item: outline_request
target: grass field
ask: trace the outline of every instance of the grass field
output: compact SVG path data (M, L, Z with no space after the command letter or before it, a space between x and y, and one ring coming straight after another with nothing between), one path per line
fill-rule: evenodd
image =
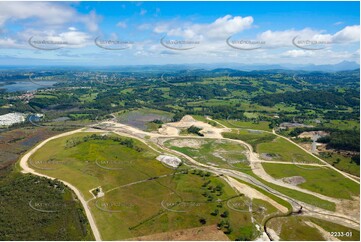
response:
M324 160L331 164L338 169L345 172L349 173L353 175L360 176L360 165L359 167L356 163L352 162L351 157L346 157L340 154L327 152L320 152L320 157Z
M359 121L353 120L331 120L331 121L324 123L323 126L326 127L332 128L343 129L348 130L356 128L356 129L360 129L360 125Z
M262 179L257 176L250 170L244 170L243 172L248 174L254 177L264 184L273 189L287 196L314 206L322 208L331 211L335 211L336 207L335 203L324 200L312 195L301 192L288 188L273 184Z
M283 161L307 163L319 163L321 162L314 157L307 153L297 146L282 138L278 137L271 142L267 142L261 143L257 146L257 152L261 154L263 153L266 154L271 155L276 160Z
M260 131L246 130L234 130L231 132L226 132L222 133L223 137L233 139L245 141L251 145L254 151L258 152L258 145L264 143L272 141L276 138L276 136L272 134Z
M231 120L216 120L221 123L227 127L232 128L250 129L261 130L270 131L272 130L268 127L270 123L266 121L261 121L257 122L247 121L233 120L229 119Z
M268 227L274 230L278 233L281 240L288 241L320 241L324 240L323 236L317 229L307 225L303 222L304 218L294 217L290 217L274 218L268 223Z
M227 207L227 200L240 199L241 203L246 198L236 193L223 180L208 173L193 170L185 173L167 168L154 158L158 155L140 142L136 140L126 138L116 139L120 136L85 133L80 133L71 136L52 140L40 149L31 157L30 166L39 172L64 180L76 186L89 201L89 205L104 240L122 240L133 237L202 226L214 225L218 224L227 236L233 240L238 238L255 239L259 234L251 219L252 213L235 211ZM265 201L255 201L253 210L260 212L254 217L258 222L276 209ZM90 191L99 186L106 196L94 199Z
M319 167L312 169L308 167L300 165L296 166L295 165L277 164L262 163L263 166L266 172L276 179L295 176L301 176L307 181L298 185L300 187L312 191L331 197L349 199L353 196L358 196L360 188L358 184L350 180L345 178L340 174L328 168L324 167Z
M338 239L348 241L359 241L360 237L360 231L353 229L345 227L341 225L318 219L307 217L296 217L295 216L291 217L275 218L269 222L268 227L274 230L279 233L281 240L290 241L310 241L325 240L321 233L318 229L307 224L307 222L311 222L323 228L327 233L334 232L352 232L352 236L335 237Z
M331 202L321 199L312 195L307 194L287 188L272 184L263 180L257 176L247 167L230 167L217 157L213 157L212 153L216 149L212 148L211 144L207 142L200 146L200 148L181 147L177 147L171 144L171 141L166 141L165 145L173 149L181 152L190 156L199 162L205 163L211 160L214 161L211 163L217 164L221 167L238 170L255 177L256 178L266 185L288 196L312 205L332 211L335 211L335 204ZM272 199L279 202L288 208L290 206L281 199L276 200L274 196ZM229 147L222 147L226 149ZM187 139L189 144L189 139Z
M321 163L317 159L304 151L300 148L286 140L282 138L277 137L273 134L265 132L260 131L248 130L234 130L231 132L226 132L222 134L226 138L241 140L246 142L250 144L255 152L260 153L261 157L265 156L273 160L279 161L283 161L303 163Z
M148 149L145 145L135 139L134 144L146 151L140 153L133 149L120 145L116 142L111 140L93 140L90 142L85 142L71 148L66 148L66 142L70 143L90 135L89 133L81 133L68 137L60 138L49 142L32 156L29 163L34 168L38 168L47 174L54 177L61 176L63 180L73 183L75 177L77 181L77 186L81 191L87 191L83 193L86 199L93 198L89 190L96 187L101 186L106 189L112 187L113 184L123 185L132 182L148 178L147 173L151 173L153 176L166 174L170 172L169 170L160 164L156 165L152 164L155 160L156 154ZM143 169L137 169L140 162ZM108 170L101 167L108 167ZM130 174L129 170L133 170Z
M314 218L309 218L310 221L318 225L328 232L343 232L348 235L346 236L341 236L335 237L343 241L360 241L360 231L358 230L353 229L337 224L331 222L318 219ZM352 234L349 233L351 232Z
M246 148L241 144L229 141L209 139L201 139L203 140L189 138L191 139L186 139L179 143L180 139L174 139L166 141L165 145L170 148L176 150L196 159L198 162L210 165L224 168L237 169L250 169L248 161L246 155ZM186 146L183 144L188 142L197 143L197 147L192 147Z

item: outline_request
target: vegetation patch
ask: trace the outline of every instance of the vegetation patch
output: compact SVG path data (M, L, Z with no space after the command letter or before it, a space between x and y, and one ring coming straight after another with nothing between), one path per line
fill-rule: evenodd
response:
M31 175L14 174L0 180L0 212L1 216L0 223L0 240L6 241L23 240L42 240L46 241L55 240L94 240L94 238L83 209L80 203L70 189L65 186L61 182Z
M316 167L319 169L313 169L311 170L309 166L296 165L277 164L273 164L263 163L262 165L267 173L273 177L277 179L283 179L289 177L296 176L300 176L304 178L305 182L298 184L299 187L331 197L349 199L353 196L358 196L360 188L358 184L349 179L346 178L337 172L330 169L326 167Z

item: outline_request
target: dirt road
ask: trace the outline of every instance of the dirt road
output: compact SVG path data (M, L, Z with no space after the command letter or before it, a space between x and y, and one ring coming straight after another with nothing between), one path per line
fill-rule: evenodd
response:
M45 140L32 149L23 156L21 158L19 163L21 168L23 169L22 173L30 173L39 176L48 178L53 180L58 178L51 177L37 172L28 166L28 159L38 150L42 147L48 142L55 139L84 131L84 129L80 129L76 130L54 136ZM69 183L65 181L57 179L66 185L75 193L79 200L82 204L84 209L96 241L101 241L101 237L98 229L96 225L95 221L87 204L87 203L82 194L76 187Z

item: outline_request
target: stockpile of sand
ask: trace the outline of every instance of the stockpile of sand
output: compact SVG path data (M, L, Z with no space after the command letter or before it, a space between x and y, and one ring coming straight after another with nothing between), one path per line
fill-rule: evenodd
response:
M181 164L181 160L178 157L166 155L160 155L156 158L159 162L160 161L165 164L174 168L176 168Z

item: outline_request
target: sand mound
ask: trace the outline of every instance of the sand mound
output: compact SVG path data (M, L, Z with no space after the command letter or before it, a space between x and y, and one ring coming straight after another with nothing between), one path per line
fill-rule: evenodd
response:
M181 160L178 157L166 155L159 155L156 159L161 162L174 168L176 168L181 164Z

